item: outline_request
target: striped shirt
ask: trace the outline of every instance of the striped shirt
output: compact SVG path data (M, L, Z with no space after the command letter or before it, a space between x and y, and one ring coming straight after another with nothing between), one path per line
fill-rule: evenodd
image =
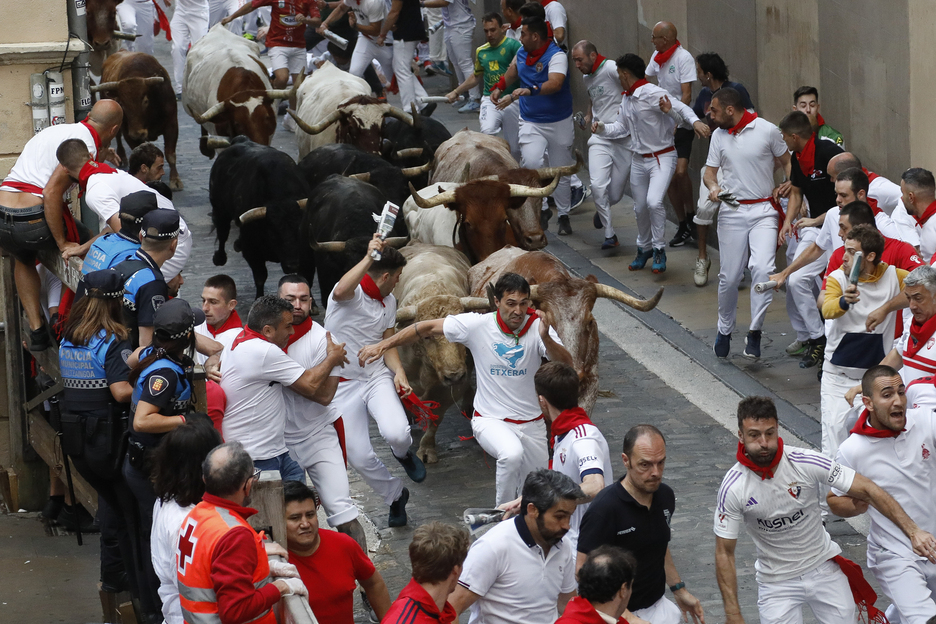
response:
M602 474L605 488L614 482L608 444L600 431L595 425L583 424L577 426L561 437L554 438L554 453L551 468L569 477L577 483L582 483L585 477L591 474ZM574 547L577 543L581 520L590 503L578 505L570 520L570 530L564 539Z
M926 343L913 356L906 350L910 339L910 323L906 323L903 335L894 343L894 349L898 349L903 361L903 365L900 370L901 377L906 385L919 378L929 376L936 375L936 335L928 339Z

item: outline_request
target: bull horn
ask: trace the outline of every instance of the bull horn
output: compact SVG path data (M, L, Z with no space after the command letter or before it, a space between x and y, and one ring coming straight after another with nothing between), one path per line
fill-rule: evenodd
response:
M151 76L153 77L148 77L144 79L144 85L150 86L156 84L160 84L164 82L164 77L160 76Z
M413 126L415 125L412 117L408 114L402 110L396 107L388 106L387 110L384 114L394 117L402 121L408 125Z
M296 201L297 204L300 209L303 210L305 209L308 201L308 198L304 198Z
M425 164L421 166L415 167L406 168L402 168L401 171L404 177L408 178L415 177L422 174L427 172L431 169L433 165L433 161L430 161Z
M464 310L469 311L484 310L488 310L491 308L489 300L487 298L477 297L461 297L459 300Z
M370 172L363 172L365 173L352 174L347 177L362 181L362 182L370 183L370 176L371 176Z
M580 152L576 149L576 161L574 165L571 165L559 167L550 167L537 169L537 173L541 179L549 179L558 176L568 176L578 172L584 164L583 158Z
M112 81L110 82L106 82L95 85L90 86L90 92L93 93L104 92L114 90L119 87L120 81Z
M332 112L325 118L317 124L309 124L304 120L294 111L290 109L287 112L296 122L299 127L308 134L319 134L338 120L341 115L341 112L337 110Z
M208 109L202 115L192 114L193 119L199 124L203 124L209 122L214 117L223 111L225 107L225 102L219 102Z
M407 148L395 152L394 157L395 159L416 158L424 154L424 148Z
M410 181L409 185L410 191L413 199L419 208L430 208L455 201L455 191L454 189L436 194L436 195L428 199L421 197Z
M646 300L637 298L629 295L615 288L602 284L595 284L598 298L605 298L621 302L637 310L646 312L651 310L656 307L663 293L664 289L660 288L652 298Z
M396 248L404 247L409 241L409 237L389 237L384 240L385 245Z
M346 246L346 241L337 241L317 242L313 240L310 243L310 247L318 251L329 252L341 252L345 250Z
M531 301L536 302L538 299L538 285L534 284L530 284L530 297Z
M268 98L275 99L283 99L292 98L301 84L306 70L303 68L300 73L294 81L292 87L285 89L267 89L266 92Z
M418 131L421 130L421 125L422 121L416 107L415 101L411 103L411 113L413 121L413 128Z
M415 319L417 310L416 306L403 306L405 307L398 308L396 314L396 323L402 323L409 322Z
M229 138L225 137L213 136L206 137L207 147L210 149L222 149L230 147L231 143Z
M558 173L548 186L539 188L522 185L509 184L511 197L518 197L543 198L552 194L556 188L560 178Z
M266 215L267 208L264 206L251 209L242 214L239 218L240 225L242 226L247 223L264 219Z
M113 31L112 38L120 40L134 41L143 35L137 34L124 32L120 31Z

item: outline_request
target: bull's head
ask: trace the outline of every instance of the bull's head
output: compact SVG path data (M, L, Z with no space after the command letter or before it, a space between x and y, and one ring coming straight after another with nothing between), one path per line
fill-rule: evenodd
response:
M242 232L249 230L261 234L259 243L277 251L285 273L298 272L301 255L300 224L307 199L300 200L282 200L270 201L266 205L246 211L237 220Z
M381 145L381 128L384 116L393 116L412 126L415 120L402 110L370 96L358 95L340 104L337 109L323 119L312 122L305 120L294 111L288 111L302 130L310 134L319 134L333 124L338 123L337 142L352 144L370 153L380 153Z
M99 93L102 98L114 99L120 104L123 111L123 124L125 131L125 135L132 148L149 139L146 123L148 110L152 101L155 106L162 106L159 97L165 79L161 76L135 77L126 78L116 81L105 82L90 87L91 93Z
M113 33L117 30L116 7L123 0L86 0L86 16L88 41L94 51L103 51L111 47Z

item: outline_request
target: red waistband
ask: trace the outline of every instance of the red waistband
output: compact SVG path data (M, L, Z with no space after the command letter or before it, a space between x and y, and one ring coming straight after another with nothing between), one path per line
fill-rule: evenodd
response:
M518 420L506 418L502 420L507 423L516 424L524 424L538 421L544 419L544 414L541 413L538 417L528 420ZM476 417L485 417L475 410L473 415Z
M672 146L656 152L651 153L641 154L641 156L645 158L656 157L663 154L675 151L675 146Z
M768 202L772 202L772 198L767 197L769 198L753 199L741 200L737 200L739 204L746 205Z
M22 192L26 192L43 197L43 189L35 185L28 183L10 180L4 180L0 185L15 189Z

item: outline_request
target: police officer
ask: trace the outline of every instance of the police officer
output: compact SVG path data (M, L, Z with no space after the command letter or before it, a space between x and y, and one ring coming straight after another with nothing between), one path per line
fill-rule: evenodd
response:
M149 539L152 523L153 510L156 498L150 479L149 455L165 434L185 422L185 414L192 411L193 396L192 371L194 363L186 354L194 348L195 338L194 327L206 320L200 309L193 310L186 301L177 298L165 303L155 311L152 344L139 353L140 360L132 370L129 380L133 388L128 449L123 466L123 474L137 502L140 516L140 536L144 537L143 554L146 564L145 590L155 597L160 583L152 565ZM159 209L147 216L168 212ZM157 611L159 603L156 597Z
M121 228L119 232L110 232L96 238L92 243L83 263L82 270L84 274L99 270L111 268L135 253L141 247L139 235L143 218L148 213L158 208L156 195L147 191L137 191L121 198L119 217Z

